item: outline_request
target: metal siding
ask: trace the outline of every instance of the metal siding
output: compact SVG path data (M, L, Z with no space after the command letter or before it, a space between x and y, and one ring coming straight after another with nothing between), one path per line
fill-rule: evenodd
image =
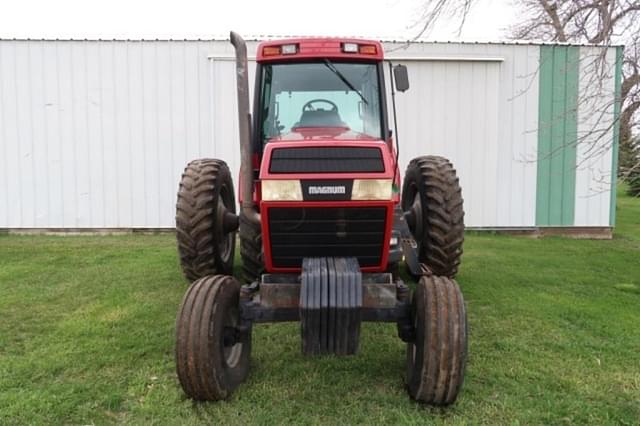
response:
M583 46L580 50L580 75L577 129L578 133L575 204L575 226L610 226L610 210L612 166L612 147L614 139L614 107L616 52L615 48L610 48L606 53L605 79L600 81L602 61L602 49Z
M116 222L133 223L133 194L132 169L131 165L132 157L131 149L132 143L129 121L131 116L128 100L129 79L128 72L128 48L117 49L115 45L111 44L113 59L111 67L114 84L111 98L112 102L114 125L113 134L114 138L113 142L115 153L113 168L117 167L114 182L116 190L117 208Z
M506 91L507 104L512 108L505 108L506 114L504 123L510 123L510 134L503 138L511 142L511 156L502 164L510 166L511 198L505 206L518 206L510 216L510 226L517 226L524 224L532 227L535 223L535 193L537 174L536 162L537 158L537 142L539 81L538 76L539 46L527 46L525 50L514 47L513 65L514 69L512 74L513 86L511 90Z
M16 228L45 227L89 228L112 227L172 227L177 183L187 160L203 157L217 157L227 160L237 183L239 164L233 49L226 41L0 41L0 117L3 159L0 184L4 194L0 201L0 227ZM450 44L413 44L389 53L389 57L419 57L423 59L407 60L411 81L411 90L398 96L402 168L417 155L436 154L449 156L460 174L465 200L467 227L530 227L535 225L538 88L537 70L539 46L524 45ZM250 43L250 56L256 44Z
M32 154L33 150L33 142L30 105L31 96L28 84L30 80L24 73L29 67L28 51L20 54L16 54L14 72L16 122L19 144L19 148L17 160L18 169L15 171L19 175L27 175L21 179L20 192L15 199L20 200L23 194L29 195L20 209L20 223L30 222L35 223L34 171Z
M71 46L72 87L71 98L72 109L69 116L69 120L72 124L75 137L74 143L77 192L77 212L76 227L87 227L98 226L92 219L91 196L91 183L90 174L91 166L89 160L89 112L87 68L85 59L86 45L80 42L73 42Z
M143 43L126 44L124 55L126 66L125 71L128 76L126 83L126 100L122 106L127 116L131 122L140 123L136 126L127 126L127 142L129 158L125 160L129 170L131 195L131 227L143 227L147 222L146 215L147 207L145 190L146 184L146 166L143 160L146 156L145 145L145 131L143 123L145 118L144 103L134 101L144 97L142 49Z
M405 166L411 158L420 155L433 154L446 156L453 162L459 174L465 202L465 222L468 227L529 227L535 225L535 213L537 101L538 94L537 71L539 50L538 46L438 44L411 45L403 51L390 52L389 56L451 58L447 60L404 61L410 72L411 88L407 93L397 95L401 149L401 167Z
M540 85L538 145L538 168L536 216L536 224L540 226L573 226L575 213L576 173L577 115L579 75L579 51L578 47L556 46L541 46L540 51Z
M8 142L8 137L7 106L5 106L6 78L7 74L4 67L9 62L3 58L7 57L4 51L4 46L0 43L0 76L4 77L0 79L0 139L3 143L0 144L0 168L0 190L3 194L0 198L0 202L5 208L0 207L0 224L10 224L9 213L10 196L9 189L9 165L11 161L10 157L10 148Z
M615 83L614 92L615 92L613 124L612 156L610 178L610 197L609 224L614 227L616 222L617 194L617 182L619 151L620 125L620 116L622 104L621 95L622 71L622 64L624 56L624 48L620 46L616 47L615 66Z
M44 227L48 228L153 227L172 227L177 180L187 158L193 158L206 151L210 156L216 152L211 143L210 87L208 54L212 51L213 42L11 41L0 41L0 129L2 164L0 183L3 193L0 203L0 227L15 228Z
M56 90L55 95L59 102L54 107L57 113L58 134L60 139L60 188L61 192L59 197L61 204L58 220L62 227L77 227L78 187L76 180L79 169L76 160L76 147L77 143L73 120L74 99L73 84L73 75L71 63L71 54L72 44L57 44L55 51L56 75Z

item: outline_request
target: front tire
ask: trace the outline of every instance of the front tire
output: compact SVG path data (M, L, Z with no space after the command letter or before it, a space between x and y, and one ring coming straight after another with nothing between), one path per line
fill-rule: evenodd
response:
M213 159L199 159L189 163L185 169L179 186L176 209L176 229L178 250L183 273L190 282L207 275L222 274L231 274L233 266L237 224L236 207L233 183L228 166L224 161Z
M244 332L240 331L239 302L240 283L231 276L216 275L202 278L194 282L187 291L182 301L176 321L176 365L179 381L185 393L192 399L214 401L228 398L231 394L248 375L251 349L251 336L250 329Z
M418 245L420 262L425 264L433 274L453 278L457 273L463 251L464 231L464 215L462 194L458 178L452 164L446 158L435 156L424 156L413 159L406 170L402 194L402 209L412 234Z
M415 330L415 341L407 345L407 368L406 383L410 396L417 401L434 405L448 405L454 403L463 384L467 355L467 320L463 297L455 280L444 277L432 276L423 276L417 284L412 301L412 312Z

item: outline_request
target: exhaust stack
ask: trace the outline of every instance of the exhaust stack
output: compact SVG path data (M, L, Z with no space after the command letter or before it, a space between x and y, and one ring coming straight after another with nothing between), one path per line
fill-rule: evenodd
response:
M246 43L242 37L235 32L230 31L230 42L234 46L236 54L236 71L239 135L241 155L241 162L240 173L241 179L240 186L242 200L241 207L242 211L249 220L255 223L260 224L260 219L253 201L253 174L251 140L251 119L249 95L248 74L248 64Z

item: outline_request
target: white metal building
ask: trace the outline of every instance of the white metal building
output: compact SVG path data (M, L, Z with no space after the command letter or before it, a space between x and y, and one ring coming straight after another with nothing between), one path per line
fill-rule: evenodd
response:
M0 229L173 228L175 196L181 171L189 160L201 157L225 158L236 177L239 165L233 50L225 40L139 41L0 40ZM615 223L615 195L611 182L612 170L617 169L616 93L620 84L621 49L586 46L518 44L410 43L385 43L388 58L408 66L412 89L397 96L402 165L417 155L438 154L451 158L458 171L462 186L468 227L498 229L534 229L554 227L607 232ZM594 84L595 69L604 69L605 78ZM256 43L250 43L250 57Z

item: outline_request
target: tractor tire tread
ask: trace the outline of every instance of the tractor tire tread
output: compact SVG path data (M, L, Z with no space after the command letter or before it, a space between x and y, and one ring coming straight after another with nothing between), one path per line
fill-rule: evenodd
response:
M220 273L225 274L231 273L233 262L233 255L229 261L222 259L217 254L217 245L215 239L215 210L219 201L216 189L219 185L229 185L233 196L233 185L228 167L224 161L215 159L199 159L190 162L184 170L178 191L176 209L176 237L180 261L184 275L189 281L193 281L204 276Z
M242 262L242 274L245 281L250 283L259 279L264 270L264 258L262 234L260 225L252 222L241 212L240 215L240 226L239 230L240 236L240 251Z
M193 282L185 294L179 309L176 321L176 347L175 354L177 375L184 392L192 399L202 401L214 401L228 398L231 393L246 377L249 367L250 341L243 351L242 359L235 368L234 374L228 374L225 366L224 353L219 346L225 310L233 304L237 304L241 285L233 277L225 275L213 275L204 277Z
M417 326L416 341L408 345L407 354L407 385L411 397L420 402L435 405L448 405L455 402L463 384L467 355L467 322L464 301L458 285L453 279L437 276L423 276L419 282L413 295L415 322ZM412 345L416 345L414 358Z
M446 158L437 156L422 156L411 161L407 169L417 169L421 182L418 183L423 201L423 223L424 235L419 256L421 262L426 264L434 274L453 278L457 274L463 252L464 232L464 214L462 193L456 171L453 166Z

